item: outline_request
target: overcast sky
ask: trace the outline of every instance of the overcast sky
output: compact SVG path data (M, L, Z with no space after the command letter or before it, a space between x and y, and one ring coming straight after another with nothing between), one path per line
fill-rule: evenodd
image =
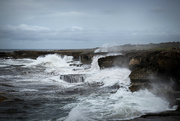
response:
M115 45L132 44L157 43L164 42L180 41L180 0L0 0L0 49L65 49L86 48L90 48L102 46L104 44L117 44Z

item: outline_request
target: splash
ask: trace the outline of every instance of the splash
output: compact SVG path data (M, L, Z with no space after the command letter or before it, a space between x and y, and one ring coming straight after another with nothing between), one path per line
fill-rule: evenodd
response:
M102 55L98 55L94 56L92 61L90 70L92 71L96 71L101 69L100 68L98 64L98 59L108 56L112 56L121 55L121 53L120 52L116 53L118 52L114 53L109 52L109 53Z
M95 71L100 70L100 68L98 64L98 59L106 56L104 55L105 56L101 55L96 55L98 56L94 56L92 61L90 71Z
M99 70L99 71L93 74L85 80L85 82L90 84L97 83L102 83L103 87L110 87L116 85L116 84L120 86L129 86L130 84L130 79L128 77L131 72L129 69L123 68L111 68L109 69Z
M73 108L69 114L71 114L67 117L67 121L71 121L68 119L72 119L75 121L84 121L80 119L82 118L81 117L85 117L90 120L121 120L132 119L136 117L138 117L147 113L154 112L160 112L165 110L169 110L168 104L169 103L164 100L160 99L162 98L157 97L148 91L146 90L142 90L138 92L134 93L132 93L129 91L121 89L120 89L114 94L92 94L87 97L81 99L80 102L77 107ZM79 112L80 117L71 117L71 116L75 115L76 112Z
M33 63L29 64L29 66L38 65L42 65L48 67L66 67L70 65L68 63L72 61L73 61L73 57L71 56L65 56L63 57L57 54L49 54L44 57L38 57Z
M129 69L123 68L109 68L111 69L106 69L100 70L97 72L93 74L84 81L87 83L92 84L101 83L101 86L98 88L104 88L111 87L118 84L119 88L116 92L112 93L106 93L108 92L105 93L101 91L94 92L85 97L86 96L83 96L79 97L79 103L73 108L72 109L69 114L66 118L66 121L81 121L86 120L90 121L107 120L123 120L132 119L136 117L138 117L147 113L152 113L161 112L167 110L172 110L169 106L169 102L159 97L158 97L147 90L142 90L133 93L129 90L130 82L129 76L131 72Z
M0 77L3 83L6 83L14 86L8 86L8 91L10 87L11 88L18 87L16 91L22 95L21 97L27 98L29 104L29 99L35 100L32 102L38 102L41 106L41 101L45 105L47 110L41 111L42 107L37 106L36 111L32 111L32 115L37 115L33 112L42 112L43 118L45 113L51 112L52 116L44 119L48 119L55 120L54 116L60 116L55 119L62 121L88 121L111 120L121 120L132 119L148 113L153 113L160 112L168 110L174 110L168 107L170 103L147 90L141 90L136 92L132 92L128 89L131 83L129 76L131 72L128 68L120 68L116 67L105 69L100 69L98 65L98 59L102 57L107 56L108 54L112 55L115 53L109 53L105 55L99 55L94 57L90 69L85 68L81 67L70 66L73 60L72 56L62 56L55 54L50 54L43 57L40 57L35 60L32 59L28 60L14 60L0 61L1 65L5 65L10 67L5 67L1 68L5 74L4 68L11 70L13 70L13 74L1 75ZM74 81L70 82L62 80L59 75L63 75L74 76L76 80L83 77L83 81ZM35 120L42 120L41 117L35 116ZM44 97L39 102L40 97L39 96ZM6 91L6 87L2 89ZM16 66L9 66L14 64ZM30 96L26 95L30 93ZM48 101L44 100L47 99Z
M32 67L37 68L42 67L40 68L45 68L45 71L43 72L47 73L58 74L68 73L72 73L72 71L74 67L70 67L70 65L73 60L73 56L63 56L56 54L49 54L43 57L39 56L41 57L39 57L31 63L27 64L26 63L26 67Z

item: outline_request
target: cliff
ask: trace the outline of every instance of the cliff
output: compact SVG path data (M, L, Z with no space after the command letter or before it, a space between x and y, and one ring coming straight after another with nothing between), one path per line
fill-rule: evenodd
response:
M176 48L177 49L173 48L172 49L164 50L148 50L126 51L121 54L123 55L113 56L109 56L101 58L97 61L101 69L103 68L120 67L125 67L130 69L131 71L130 77L131 81L131 86L129 87L132 92L137 91L141 89L147 89L151 91L153 93L157 95L167 99L173 107L174 104L179 105L180 89L180 49ZM179 106L177 111L179 116L179 114L180 106Z
M130 80L131 78L132 83L139 82L156 82L157 80L161 80L162 83L162 81L165 83L170 83L170 80L173 80L173 83L175 83L175 87L178 91L179 89L179 88L176 84L180 85L179 84L180 78L180 50L178 49L173 49L169 50L148 50L144 51L144 50L135 51L131 51L125 52L121 55L115 56L110 56L98 59L98 63L101 69L102 68L108 68L116 66L119 67L124 67L128 68L132 71L130 75Z
M162 51L164 50L158 51L132 51L121 54L123 55L114 56L110 56L98 59L98 63L100 67L101 68L105 68L115 66L121 67L125 67L129 68L132 72L130 76L133 79L140 79L138 78L144 79L149 78L153 75L162 74L169 74L174 76L178 76L180 64L180 50L178 49L173 49L169 51Z

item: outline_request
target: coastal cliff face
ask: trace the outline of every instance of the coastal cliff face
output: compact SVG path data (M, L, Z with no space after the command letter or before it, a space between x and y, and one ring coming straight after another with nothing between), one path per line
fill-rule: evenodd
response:
M180 54L179 43L166 43L162 44L153 45L151 44L149 45L141 45L135 46L125 45L117 48L124 50L120 52L123 54L121 55L109 56L103 57L98 60L99 67L102 69L103 68L108 68L116 66L119 67L125 67L130 69L131 71L130 78L133 86L134 85L139 85L136 83L141 83L140 85L142 88L142 84L148 85L147 82L157 82L170 83L170 79L171 81L172 79L175 86L176 84L175 89L180 90L180 87L178 86L180 82ZM10 52L0 52L0 58L12 58L16 59L23 58L31 58L35 59L40 56L44 56L48 54L52 54L56 53L60 55L66 55L73 56L75 60L79 60L84 64L89 64L92 62L92 58L96 55L105 55L109 52L104 52L94 53L94 51L98 48L93 48L95 49L86 49L68 50L64 50L42 51L30 51L26 50ZM158 47L164 48L160 50L158 50L159 48ZM149 49L144 49L147 48ZM136 50L131 50L134 49Z
M142 87L142 83L146 85L147 85L147 82L153 82L158 83L156 82L163 83L173 83L169 81L173 79L174 87L176 90L180 90L178 84L179 86L180 76L180 50L176 49L173 49L169 51L162 50L160 51L149 51L151 50L145 51L135 51L125 52L121 55L115 56L110 56L98 59L98 63L101 69L102 68L108 68L116 66L119 67L124 67L128 68L132 71L130 75L130 80L131 78L132 83L140 83L141 87ZM131 90L136 90L135 88Z
M101 58L97 61L101 69L105 68L118 67L122 67L129 68L131 71L130 77L131 81L131 85L129 88L132 92L137 91L141 89L147 89L151 91L153 93L157 95L167 99L172 105L177 104L175 105L179 105L179 101L177 99L179 98L180 86L180 50L178 49L172 49L168 51L166 50L158 50L160 51L155 50L151 50L143 51L145 50L123 52L122 55L114 56L109 56ZM177 112L180 108L178 107Z
M160 78L165 80L163 81L170 80L174 80L179 83L180 77L180 49L172 49L168 51L166 50L141 50L131 51L133 50L127 51L122 51L122 55L111 56L103 57L98 60L98 63L101 69L104 68L108 68L116 66L129 68L132 72L131 71L130 77L132 81L155 80L156 80ZM84 64L90 64L94 55L99 55L108 54L106 53L94 53L94 49L85 49L83 50L66 50L46 51L17 51L10 53L4 52L0 52L0 58L16 58L14 59L21 58L32 58L34 59L40 56L43 56L47 54L52 54L56 53L62 55L66 55L73 56L75 60L79 60Z

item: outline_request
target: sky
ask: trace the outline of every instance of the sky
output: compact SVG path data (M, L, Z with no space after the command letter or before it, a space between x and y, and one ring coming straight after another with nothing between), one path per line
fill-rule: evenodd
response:
M180 0L0 0L0 49L78 49L99 47L105 45L143 44L180 41Z

